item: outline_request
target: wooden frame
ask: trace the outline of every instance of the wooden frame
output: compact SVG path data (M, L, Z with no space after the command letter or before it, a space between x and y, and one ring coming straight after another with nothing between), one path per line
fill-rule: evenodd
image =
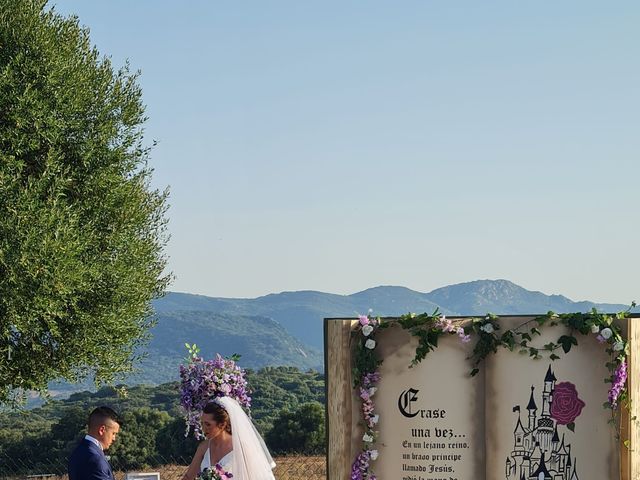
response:
M341 480L350 478L351 464L357 452L352 451L352 434L354 426L351 422L354 402L358 402L352 391L350 338L353 327L358 321L354 319L339 319L329 318L324 321L327 415L326 419L327 443L327 480ZM635 314L622 321L622 326L626 334L630 349L628 360L628 385L631 409L621 408L621 438L630 440L630 447L620 444L620 480L640 480L640 315ZM533 316L521 316L524 318Z

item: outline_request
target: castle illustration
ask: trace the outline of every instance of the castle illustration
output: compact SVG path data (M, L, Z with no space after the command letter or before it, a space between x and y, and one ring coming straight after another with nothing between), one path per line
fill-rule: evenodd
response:
M571 457L571 445L565 443L564 433L560 442L557 423L551 416L550 411L556 379L550 365L545 376L542 397L542 410L538 415L538 407L534 399L535 386L531 386L531 393L529 402L527 406L528 414L527 425L523 425L519 404L512 410L519 413L514 433L514 447L506 461L506 480L579 480L576 468L576 459Z

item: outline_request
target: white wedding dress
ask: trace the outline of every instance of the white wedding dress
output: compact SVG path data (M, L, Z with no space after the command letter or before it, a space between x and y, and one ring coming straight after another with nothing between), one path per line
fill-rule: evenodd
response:
M218 463L222 468L225 471L233 474L233 451L231 451L222 457ZM212 469L210 454L210 441L209 445L205 453L202 461L200 467L200 471L202 471L206 468Z
M229 397L221 397L214 400L226 410L231 424L233 450L226 455L218 462L223 469L233 474L235 480L275 480L272 470L275 464L262 438L251 421L237 401ZM210 452L208 448L200 468L210 468Z

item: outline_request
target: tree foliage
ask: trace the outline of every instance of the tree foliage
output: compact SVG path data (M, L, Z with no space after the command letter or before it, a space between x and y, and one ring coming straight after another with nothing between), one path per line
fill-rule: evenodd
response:
M324 375L314 371L300 372L296 367L266 367L255 372L249 371L247 378L252 392L252 401L251 412L257 427L261 432L266 433L272 428L279 414L283 410L293 411L301 404L311 402L325 403L325 390Z
M132 357L150 325L149 301L163 292L168 282L162 249L167 240L165 215L167 193L150 187L151 170L147 164L149 149L143 142L144 109L136 73L131 74L127 66L117 70L91 46L88 30L79 26L77 18L66 18L47 8L45 0L0 0L0 405L15 402L18 393L30 390L46 391L47 382L58 377L74 382L93 374L97 382L111 381L119 374L130 370Z
M154 386L141 385L128 387L126 396L119 395L117 387L104 387L96 392L78 392L63 400L51 400L40 407L29 410L0 412L0 476L38 471L52 473L65 471L67 458L76 442L86 431L86 421L91 410L99 405L108 405L121 413L124 419L118 438L109 451L115 468L135 469L162 464L188 465L198 444L193 436L185 437L185 423L179 407L178 382ZM255 372L249 372L248 379L253 392L252 417L273 453L320 453L324 451L324 376L316 372L301 372L293 367L267 367ZM287 436L295 440L287 442Z
M266 442L275 453L288 452L295 452L309 454L323 453L325 449L325 416L323 406L316 402L309 402L301 405L293 411L283 410L275 421L273 427L266 436Z
M112 465L119 469L128 470L145 468L162 464L161 458L157 453L157 435L170 420L168 413L148 408L139 408L132 410L125 411L122 416L122 428L117 440L109 450Z

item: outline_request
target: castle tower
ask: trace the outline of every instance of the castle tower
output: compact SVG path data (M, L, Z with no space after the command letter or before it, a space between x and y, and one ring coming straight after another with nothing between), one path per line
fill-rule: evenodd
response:
M537 412L537 406L534 399L534 392L535 388L532 384L531 389L531 393L529 402L527 406L527 410L529 411L528 420L528 431L530 432L534 430L535 428Z
M566 480L570 480L571 478L572 467L571 454L571 450L570 445L568 445L568 449L567 458L565 469L565 474ZM564 440L564 434L563 436L563 442ZM567 450L566 447L565 450Z
M555 385L556 378L551 369L550 365L545 376L544 382L543 399L543 407L541 416L538 420L537 440L540 444L542 451L546 453L552 451L552 441L554 430L554 422L550 415L550 407L552 400L552 392Z
M556 424L552 440L553 452L556 453L558 453L559 449L559 438L558 433L557 426Z
M520 467L520 476L526 480L528 478L531 468L531 463L530 458L529 456L525 456L523 461Z
M559 438L556 424L554 431L553 436L551 440L552 446L551 456L549 460L549 468L553 471L559 471L559 468L561 461L559 453Z
M556 454L557 460L557 471L562 474L564 480L569 480L569 474L567 470L567 461L569 457L564 441L564 433L561 443L553 448ZM557 425L556 430L554 434L554 440L557 436Z
M518 419L516 427L514 431L514 452L524 452L525 448L524 447L524 437L526 433L521 421L520 413L518 409Z
M552 401L552 392L555 385L556 378L551 369L550 364L545 377L544 383L543 400L543 404L542 417L550 417L550 405Z
M524 439L527 433L522 424L520 413L520 407L516 406L513 410L518 412L518 418L516 426L514 430L514 448L506 462L505 469L507 473L507 480L517 480L519 473L521 474L523 462L528 452L524 444Z

